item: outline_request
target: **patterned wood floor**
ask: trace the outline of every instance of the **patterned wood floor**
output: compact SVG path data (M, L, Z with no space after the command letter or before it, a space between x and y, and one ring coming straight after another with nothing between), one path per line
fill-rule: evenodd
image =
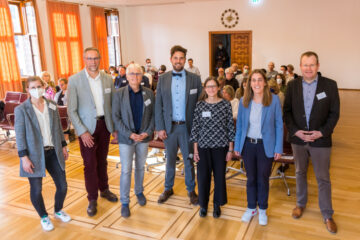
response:
M241 222L241 217L246 207L246 191L244 177L240 176L227 181L228 204L223 207L221 218L213 219L210 205L207 217L203 219L198 216L199 207L193 207L189 202L186 192L180 164L174 187L175 195L163 205L157 204L157 198L163 190L164 176L161 166L145 174L144 184L145 192L148 202L143 208L136 203L136 198L131 191L131 217L127 219L122 218L120 214L120 203L111 203L100 198L98 202L98 214L91 218L86 215L87 202L84 184L83 167L77 142L71 143L70 148L70 158L66 164L68 191L64 208L74 220L67 224L54 220L55 230L47 233L43 232L39 223L39 219L31 204L29 194L29 185L27 179L18 177L18 160L16 149L12 149L9 143L0 146L0 233L1 239L144 239L329 239L360 239L360 178L359 148L360 144L360 109L355 102L360 96L360 91L341 91L342 109L341 118L334 135L334 146L332 154L331 172L333 191L334 216L339 228L338 234L332 235L325 229L317 203L317 189L316 180L311 168L308 175L309 183L309 201L305 214L300 220L291 219L291 211L295 204L295 180L288 180L292 195L287 197L283 183L279 180L271 181L268 215L270 223L265 227L259 226L257 216L248 224ZM111 190L119 195L119 184L120 168L115 168L119 156L117 146L112 144L109 153L109 182ZM52 219L54 191L55 187L50 176L43 179L43 194L48 211ZM288 173L293 174L295 169L291 167ZM237 161L229 164L239 167Z

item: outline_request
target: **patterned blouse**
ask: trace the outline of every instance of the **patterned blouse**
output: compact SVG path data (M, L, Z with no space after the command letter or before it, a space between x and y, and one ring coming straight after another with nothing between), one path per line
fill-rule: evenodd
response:
M204 101L199 101L196 106L194 113L194 118L191 132L190 141L193 142L197 142L200 148L211 148L224 147L228 146L229 142L233 142L235 138L235 130L233 117L231 103L223 99L220 102L212 104L208 103Z

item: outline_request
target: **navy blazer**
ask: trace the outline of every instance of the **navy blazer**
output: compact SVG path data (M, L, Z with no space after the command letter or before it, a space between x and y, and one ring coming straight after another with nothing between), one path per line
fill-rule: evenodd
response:
M261 125L261 131L264 147L265 153L268 158L273 158L275 153L283 154L283 128L282 113L280 101L277 95L272 94L272 101L270 105L262 108ZM240 99L238 113L235 140L235 144L234 151L242 152L249 126L249 122L252 100L249 105L246 109L243 104L243 98Z

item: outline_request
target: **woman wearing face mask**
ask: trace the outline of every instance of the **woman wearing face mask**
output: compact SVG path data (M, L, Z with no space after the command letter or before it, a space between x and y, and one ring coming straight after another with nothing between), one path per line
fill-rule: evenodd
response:
M62 210L64 201L67 191L67 184L65 174L65 161L68 157L67 151L59 115L56 105L56 103L43 97L45 90L44 84L39 77L29 77L27 81L27 91L30 95L30 98L20 105L15 108L15 123L16 141L18 148L18 154L20 158L20 176L28 178L30 185L30 197L33 205L41 219L41 224L44 231L51 231L54 227L47 213L42 195L42 178L45 177L45 169L50 174L55 183L56 187L54 213L54 217L64 222L68 222L72 219Z
M113 80L115 80L115 79L118 75L115 67L114 66L110 66L109 68L109 72Z
M286 91L286 79L284 75L282 74L276 74L275 78L276 82L278 85L279 90L285 95Z
M235 155L242 156L245 164L247 179L247 198L248 208L242 217L242 221L249 222L253 216L257 214L257 206L259 206L259 225L267 225L267 221L266 209L268 208L269 180L273 160L281 157L283 145L283 128L282 113L279 98L275 95L271 94L269 88L264 72L261 70L254 70L251 74L247 83L244 97L240 100L237 121L235 143Z
M214 205L213 217L218 218L221 214L220 206L227 203L226 183L225 176L226 162L231 160L233 151L233 144L235 133L231 104L227 101L221 98L220 90L218 81L214 77L210 77L205 81L203 91L196 106L194 113L194 118L191 133L190 141L194 143L194 161L197 162L197 175L200 211L200 217L205 217L207 213L212 175L213 172L214 180L214 197L213 201Z

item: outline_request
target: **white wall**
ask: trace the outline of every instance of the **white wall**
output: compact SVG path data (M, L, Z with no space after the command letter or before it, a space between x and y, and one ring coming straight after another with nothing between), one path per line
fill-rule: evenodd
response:
M169 54L170 47L178 43L188 49L188 57L194 58L194 64L200 68L203 78L209 75L209 45L208 32L228 30L220 22L221 13L226 9L233 8L239 13L239 23L233 30L251 30L253 34L253 51L252 62L253 68L266 68L268 61L274 61L277 69L283 64L291 63L296 67L295 71L299 73L299 57L302 52L312 50L319 54L320 62L320 71L326 76L337 80L339 88L351 88L360 89L360 83L357 70L360 65L360 13L360 0L304 0L300 1L290 0L262 0L263 4L255 7L250 5L248 0L238 0L236 1L215 1L151 6L125 7L119 8L121 25L121 37L124 63L132 60L144 64L145 58L150 57L157 67L164 63L170 69Z

